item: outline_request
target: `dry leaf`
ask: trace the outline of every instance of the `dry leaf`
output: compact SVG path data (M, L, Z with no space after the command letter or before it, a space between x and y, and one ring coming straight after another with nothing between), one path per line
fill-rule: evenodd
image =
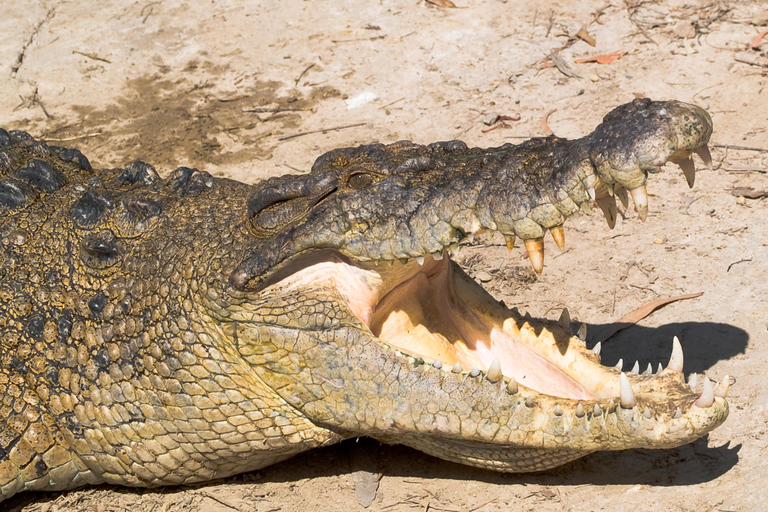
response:
M596 39L589 34L585 26L582 26L579 30L575 35L577 37L581 39L590 45L594 47L596 46Z
M647 316L655 310L663 306L676 301L700 297L705 292L699 292L690 294L655 300L644 305L625 315L615 323L602 326L596 338L604 342L620 331L625 329L635 324Z
M768 197L768 190L762 190L756 189L752 187L733 187L731 191L731 195L738 197L744 197L752 199L756 199L766 197Z
M457 6L450 0L425 0L429 3L430 3L439 7L448 8L457 8Z
M577 63L583 63L596 62L600 64L610 64L621 57L627 53L625 50L621 52L616 52L609 54L601 55L580 59L575 59L574 62Z
M768 29L765 29L756 35L752 40L749 46L753 49L758 49L762 42L762 40L767 33L768 35Z
M551 129L548 124L548 118L552 113L556 112L556 109L553 109L545 114L542 118L540 123L541 129L544 134L548 136L554 134L554 133Z

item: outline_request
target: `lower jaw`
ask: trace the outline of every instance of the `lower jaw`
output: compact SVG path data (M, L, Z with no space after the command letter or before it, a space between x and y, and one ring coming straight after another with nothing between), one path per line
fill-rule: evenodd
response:
M370 322L371 331L384 342L404 353L466 370L475 369L485 371L498 359L504 377L515 380L531 389L551 396L581 400L619 396L618 375L598 363L597 357L576 338L553 323L528 321L499 303L447 258L440 261L425 261L423 269L390 291L378 304Z

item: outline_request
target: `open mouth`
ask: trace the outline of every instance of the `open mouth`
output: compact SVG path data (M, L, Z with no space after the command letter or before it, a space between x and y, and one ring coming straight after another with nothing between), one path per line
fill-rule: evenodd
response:
M636 367L625 375L620 368L600 365L600 344L589 350L582 339L572 334L567 311L558 322L532 319L498 302L449 259L448 251L409 260L379 263L354 263L334 251L321 251L298 257L279 275L281 287L321 290L339 297L379 341L406 355L443 371L475 377L483 375L486 379L506 385L508 390L517 392L519 388L571 403L574 408L602 404L609 407L618 403L625 407L638 405L638 390L656 390L647 399L651 408L662 409L673 415L691 406L710 407L716 396L725 397L729 384L727 376L717 387L707 380L700 394L685 383L682 375L683 355L679 342L675 339L669 364L655 373L650 368L641 374ZM665 387L670 396L660 396L660 387Z

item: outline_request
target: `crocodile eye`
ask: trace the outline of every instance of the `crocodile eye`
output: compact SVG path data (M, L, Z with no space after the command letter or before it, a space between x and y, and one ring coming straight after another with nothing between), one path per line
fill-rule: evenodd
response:
M373 183L373 178L369 174L363 173L357 173L350 176L348 182L351 187L358 190L365 189Z

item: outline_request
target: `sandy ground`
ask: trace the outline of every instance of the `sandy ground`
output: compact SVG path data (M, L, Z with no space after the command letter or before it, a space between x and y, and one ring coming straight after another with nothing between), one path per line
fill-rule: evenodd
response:
M738 61L767 59L768 39L752 50L748 43L768 25L768 10L761 1L683 2L525 2L490 0L455 0L459 9L445 9L417 0L112 1L9 0L0 5L0 125L81 149L96 167L117 167L142 158L166 173L183 164L249 182L280 173L307 171L315 158L334 147L408 139L421 143L459 138L472 145L494 146L543 134L542 117L550 110L549 125L558 136L575 137L589 132L609 109L638 95L695 102L712 113L714 170L700 170L692 190L677 167L651 177L650 218L642 224L630 207L611 231L599 213L565 224L569 247L562 253L547 239L545 273L537 280L519 248L509 253L500 240L479 240L462 250L463 265L498 297L535 315L556 318L564 305L574 318L588 323L591 344L605 326L652 299L702 291L702 297L669 305L604 343L603 362L667 363L674 334L681 338L686 355L685 370L718 378L735 375L729 420L705 439L673 450L640 450L596 454L542 475L502 475L447 463L408 449L361 439L314 452L260 471L199 487L147 490L101 487L65 493L24 494L2 505L5 510L42 511L250 511L363 510L356 500L355 481L367 471L383 475L370 510L400 511L593 510L768 511L768 387L764 378L768 361L766 279L768 268L767 200L734 197L732 187L752 186L755 195L768 194L768 91L764 91L768 68ZM489 131L483 120L492 112L521 119ZM611 64L575 63L577 59L626 51ZM575 74L570 77L546 62L555 51ZM582 26L596 40L595 48L574 36Z

